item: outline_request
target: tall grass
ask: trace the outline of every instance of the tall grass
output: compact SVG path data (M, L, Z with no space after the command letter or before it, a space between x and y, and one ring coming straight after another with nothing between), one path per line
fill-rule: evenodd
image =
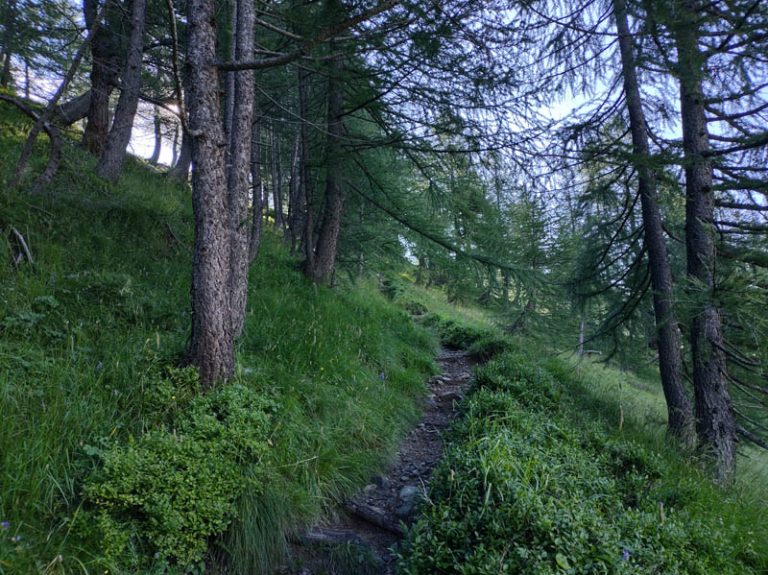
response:
M189 280L191 273L192 217L187 188L170 184L141 162L129 162L119 185L111 186L90 175L96 161L69 145L62 170L46 194L31 197L23 190L0 195L0 226L6 235L12 225L25 236L35 257L35 265L10 266L10 242L0 244L0 297L0 573L103 573L105 564L119 571L120 561L105 561L97 530L83 524L83 517L94 518L93 503L84 499L83 487L102 463L97 454L107 446L127 444L169 419L147 398L160 373L176 364L184 350L189 330ZM316 287L304 279L278 239L267 234L262 255L252 270L248 318L239 347L236 382L269 395L277 405L269 452L261 461L258 477L268 477L258 489L242 491L231 528L213 544L227 551L234 572L261 573L280 560L286 537L301 524L314 518L369 478L382 464L417 413L414 400L423 392L424 375L433 371L434 337L426 330L414 327L405 313L382 297L373 283L337 291ZM6 180L28 126L6 107L0 105L0 179ZM41 143L31 169L40 168L45 148Z

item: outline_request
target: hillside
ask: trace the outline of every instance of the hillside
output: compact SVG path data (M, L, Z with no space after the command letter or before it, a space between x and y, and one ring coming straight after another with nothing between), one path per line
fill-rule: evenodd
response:
M238 344L236 377L206 394L200 392L195 370L182 365L189 332L193 222L188 189L170 182L148 165L131 159L123 178L115 186L90 175L95 160L67 144L63 168L45 195L8 191L0 197L0 228L7 239L0 251L0 459L0 574L129 573L215 573L214 563L234 574L270 573L285 562L286 541L358 491L384 469L405 433L417 422L439 345L466 350L486 364L478 369L472 393L458 406L462 418L448 435L448 448L400 552L401 574L464 573L766 573L768 565L765 469L742 462L743 473L736 484L719 488L663 439L664 411L658 382L559 354L528 338L503 335L492 311L449 304L442 290L414 286L412 268L350 280L342 276L335 288L315 285L303 275L280 235L268 231L251 273L245 331ZM5 106L0 106L0 179L8 176L27 124ZM23 236L35 260L13 266L12 228Z

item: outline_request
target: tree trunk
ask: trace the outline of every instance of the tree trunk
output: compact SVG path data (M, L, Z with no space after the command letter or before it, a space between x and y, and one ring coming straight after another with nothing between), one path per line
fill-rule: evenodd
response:
M328 116L326 154L326 186L324 204L311 273L311 278L318 283L330 283L335 267L338 240L344 207L344 195L342 185L342 163L341 159L343 130L343 87L341 81L342 63L341 56L336 56L331 60L328 88Z
M114 182L119 178L130 140L134 121L140 97L146 0L132 0L131 13L131 27L125 67L122 77L121 91L115 114L105 147L97 167L97 172L101 177Z
M678 58L686 186L686 231L687 269L691 284L691 296L696 303L690 330L697 435L707 456L713 460L717 480L723 482L733 475L735 467L736 427L726 380L726 366L723 348L722 321L714 295L715 286L714 197L712 186L712 166L707 154L710 148L702 84L704 57L698 46L698 6L694 0L678 0L675 4L677 20L673 25Z
M105 148L108 135L110 118L109 101L113 88L118 82L119 57L112 33L106 25L99 28L92 41L91 51L92 59L92 67L90 76L91 86L91 96L86 125L83 135L83 146L92 154L100 156ZM93 28L98 2L94 0L84 0L84 12L86 23L89 29Z
M291 165L289 181L288 215L286 231L286 240L289 241L292 253L296 252L296 247L303 219L303 213L305 208L301 205L301 190L299 168L300 149L301 143L300 132L297 131L295 138L291 161Z
M53 118L55 122L68 126L87 117L90 108L91 100L91 91L89 90L79 96L75 97L68 101L55 107Z
M249 252L251 233L250 222L248 218L248 203L250 191L249 179L251 171L255 91L255 76L253 70L237 71L234 84L235 98L232 119L229 160L228 191L229 226L231 247L228 292L230 299L229 305L232 337L236 339L240 336L244 323L247 299ZM237 9L236 27L236 58L240 61L247 61L253 57L254 46L255 7L253 1L234 2Z
M192 158L193 139L186 129L182 128L181 145L178 153L178 157L168 174L169 177L185 182L188 181Z
M225 115L224 120L224 128L230 150L233 142L233 126L235 102L235 85L236 73L232 71L225 73L225 87L224 91L225 97L224 111ZM236 61L236 54L237 46L236 35L238 12L238 0L229 0L226 5L229 10L229 52L227 56L230 61Z
M202 389L211 389L217 381L228 379L234 372L234 343L228 311L229 299L226 292L228 284L230 244L228 229L228 204L226 179L225 148L226 143L221 117L217 69L212 65L216 58L216 38L215 17L217 5L216 0L190 0L188 6L188 59L190 71L189 94L189 127L192 134L192 159L194 166L192 177L192 194L195 225L195 237L191 294L192 314L192 330L187 362L198 367Z
M309 132L309 85L310 73L306 68L298 67L298 93L300 124L299 129L300 144L299 155L299 186L298 197L295 208L296 227L297 233L301 233L300 249L304 251L305 262L305 270L310 270L314 259L312 209L313 192L311 188L311 181L309 169L309 155L310 151Z
M271 162L270 166L271 172L273 202L274 206L274 220L275 228L282 229L286 226L283 215L282 178L282 173L280 159L280 155L279 136L278 136L276 123L273 119L271 133Z
M0 87L8 89L12 79L11 60L14 50L14 37L16 13L16 0L7 0L4 13L4 30L2 50L2 69L0 72Z
M213 65L216 54L215 0L189 0L189 38L188 59L190 67L189 113L190 131L193 138L193 173L192 182L196 237L194 251L192 289L192 331L187 361L199 369L201 386L206 389L232 376L234 369L234 343L243 326L246 300L249 229L247 217L248 184L255 86L253 71L238 71L235 83L236 94L233 121L233 147L229 152L230 165L227 171L225 152L226 142L220 108L217 71ZM255 8L252 2L241 2L238 9L237 30L237 57L246 60L253 55Z
M172 153L171 166L175 166L177 162L179 154L179 123L175 121L174 125L172 145Z
M153 151L149 159L149 162L154 165L158 164L160 155L162 150L162 134L161 127L162 127L160 114L157 105L154 109L153 119L154 145Z
M650 277L653 290L653 304L656 328L658 333L659 369L668 412L668 431L687 445L693 444L694 423L691 403L685 391L677 320L673 308L672 273L664 239L661 216L657 199L656 175L650 165L650 153L644 112L637 77L633 41L628 26L625 0L614 0L613 5L622 62L624 89L633 143L633 163L638 177L645 241L648 252Z
M263 225L263 199L262 194L263 182L261 174L261 124L259 118L253 122L252 133L251 164L252 204L252 213L251 230L249 250L249 259L252 263L256 258L260 248Z

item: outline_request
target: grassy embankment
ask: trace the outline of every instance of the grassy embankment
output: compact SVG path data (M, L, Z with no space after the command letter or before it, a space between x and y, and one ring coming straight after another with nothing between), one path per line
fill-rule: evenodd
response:
M200 397L192 371L176 369L188 336L192 222L188 190L170 184L146 166L130 161L119 185L107 185L91 175L95 160L67 145L64 166L49 190L42 196L7 191L0 196L0 226L5 237L14 226L28 241L36 263L11 266L11 242L0 243L0 564L0 574L63 573L163 573L196 569L206 549L226 549L232 571L251 574L279 560L286 535L371 477L418 413L413 400L422 394L425 375L433 371L434 337L381 295L373 283L333 291L312 286L298 273L296 263L269 233L252 273L247 324L238 354L238 373L233 383ZM0 107L0 178L7 179L29 124L5 106ZM46 145L42 142L32 168L42 167Z
M741 457L739 481L727 488L715 487L694 463L666 443L663 436L664 408L655 385L619 371L592 364L575 365L572 361L518 342L477 371L476 389L464 405L465 415L452 434L452 445L437 473L422 518L409 533L400 565L403 575L442 573L481 574L519 573L756 574L768 571L768 492L765 469L756 458Z

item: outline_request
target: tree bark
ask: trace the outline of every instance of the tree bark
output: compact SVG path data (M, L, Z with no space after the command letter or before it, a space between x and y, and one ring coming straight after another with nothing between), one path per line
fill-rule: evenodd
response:
M711 160L707 156L710 146L704 103L703 85L704 57L698 46L698 3L694 0L679 0L675 2L676 20L673 25L678 60L686 185L686 230L687 270L691 285L690 294L696 304L690 330L697 433L705 453L713 462L716 479L722 482L731 477L735 468L736 427L730 398L726 382L726 363L723 348L722 321L714 295L715 285L714 198Z
M168 176L183 182L188 181L192 158L192 138L188 131L182 128L181 145L178 153L178 157L170 171L168 172Z
M113 34L108 25L100 26L93 39L91 48L92 60L92 67L90 76L91 86L91 96L86 126L83 135L83 146L92 154L100 156L105 148L109 130L110 117L109 100L114 87L118 82L119 54ZM89 29L93 28L96 21L97 0L84 0L84 12L86 24Z
M189 126L192 137L192 160L194 164L192 175L192 194L195 225L195 237L191 294L192 314L192 333L186 361L199 369L201 387L205 390L212 388L216 382L228 379L234 371L234 340L228 315L229 299L226 292L228 284L229 262L228 204L226 179L225 148L226 143L220 110L218 76L214 63L216 54L215 0L190 0L188 6L188 59L190 71L189 94Z
M193 264L192 293L192 331L187 361L199 369L201 386L206 390L231 377L235 366L234 344L243 327L247 289L247 274L249 231L247 216L248 184L255 86L253 72L238 72L235 83L236 94L233 121L233 146L229 154L230 166L227 171L225 151L226 141L220 107L217 70L214 65L216 51L215 0L189 0L189 36L188 60L190 67L189 113L190 132L193 138L193 172L192 183L196 233ZM239 2L237 23L237 55L243 58L253 57L255 9L252 2Z
M82 94L57 106L54 110L53 120L58 123L67 126L72 124L87 117L91 103L91 91L89 90Z
M326 185L323 211L310 276L315 282L328 284L332 280L336 260L338 240L344 208L344 193L342 185L342 163L341 159L343 130L343 87L341 83L342 61L340 56L336 56L331 60L328 87L328 113L326 155Z
M272 190L274 209L274 220L275 228L282 229L286 226L283 215L282 174L280 152L279 139L276 122L273 120L271 126L271 161L270 165L271 173Z
M131 13L131 27L125 67L122 77L121 91L113 121L102 156L97 167L97 172L101 177L114 182L119 178L130 140L134 121L140 96L144 30L146 6L146 0L132 0Z
M261 121L257 118L253 123L252 131L251 164L252 204L252 213L251 230L249 250L249 259L252 263L256 258L260 248L263 225L263 182L261 174Z
M686 445L693 444L694 425L692 406L684 387L681 351L677 319L673 307L673 284L671 268L666 248L657 196L656 175L650 164L650 152L644 111L637 77L633 41L628 26L625 0L614 0L613 4L621 56L625 97L633 143L633 162L638 178L645 241L648 252L649 268L652 288L655 323L658 335L659 369L668 412L668 432Z
M296 231L301 234L300 249L304 252L305 262L305 270L311 269L314 257L313 237L312 208L313 191L311 187L311 179L309 169L310 144L309 139L309 87L310 72L301 66L298 70L298 97L300 124L299 129L300 144L299 153L299 184L298 199L295 207Z
M235 103L233 107L229 158L228 191L228 198L230 242L230 267L228 287L231 330L233 338L238 338L242 331L245 317L247 297L249 257L251 233L248 216L248 203L250 191L249 179L252 156L252 144L254 116L255 86L255 78L254 71L237 71L234 83ZM236 39L236 57L242 60L253 57L254 47L255 5L250 1L241 1L233 3L237 9L235 41Z
M160 155L162 150L162 134L161 127L162 129L161 119L158 107L154 106L153 121L154 143L153 151L149 159L149 162L154 165L158 164Z
M225 115L224 119L225 133L229 147L233 142L233 126L235 102L235 88L236 74L233 71L225 72L225 100L224 109ZM237 32L238 4L239 0L230 0L226 3L229 10L229 52L228 56L232 61L236 60L237 43L236 36Z
M292 253L295 253L300 232L305 208L302 204L300 177L300 154L301 140L300 133L298 130L296 133L292 155L289 182L288 214L286 230L286 240L289 241Z

